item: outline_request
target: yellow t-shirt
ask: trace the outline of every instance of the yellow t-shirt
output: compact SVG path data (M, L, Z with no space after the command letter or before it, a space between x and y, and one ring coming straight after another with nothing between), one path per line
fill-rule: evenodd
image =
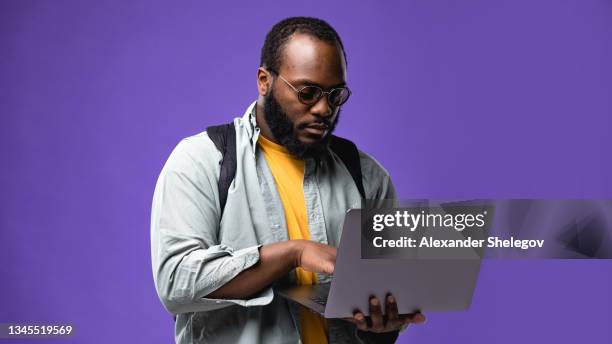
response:
M303 239L310 240L310 234L303 189L304 169L304 161L296 158L288 152L286 148L267 139L260 135L258 141L259 146L262 150L276 182L277 189L283 204L288 231L289 240ZM324 318L306 308L300 306L300 321L301 325L300 334L304 344L317 343L328 343L327 336L327 325ZM298 284L302 285L317 284L316 274L297 268L296 273Z

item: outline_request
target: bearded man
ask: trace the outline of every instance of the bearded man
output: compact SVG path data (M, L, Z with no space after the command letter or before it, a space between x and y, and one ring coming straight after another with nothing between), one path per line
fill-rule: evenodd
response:
M317 18L295 17L278 22L266 36L257 73L258 99L247 108L244 116L223 127L227 135L215 140L211 130L183 139L172 152L159 177L154 193L151 228L152 262L156 289L165 308L175 316L176 343L393 343L406 324L424 322L422 314L399 315L394 295L388 295L384 301L372 296L368 318L358 309L351 319L325 319L274 294L273 286L280 283L312 284L330 281L346 210L360 207L362 198L378 200L395 199L395 191L388 172L369 155L360 151L349 141L332 135L342 108L351 95L346 80L346 56L339 34L327 23ZM345 155L351 153L353 148L356 163L348 167Z

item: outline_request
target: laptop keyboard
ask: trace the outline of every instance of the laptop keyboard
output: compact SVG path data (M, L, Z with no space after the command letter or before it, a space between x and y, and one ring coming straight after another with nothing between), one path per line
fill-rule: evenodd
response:
M325 306L327 302L327 297L325 297L313 296L312 298L311 296L311 301L312 301L320 305Z
M310 300L320 305L325 306L327 302L330 288L330 284L328 283L324 283L326 284L321 284L316 286L314 292L310 297Z

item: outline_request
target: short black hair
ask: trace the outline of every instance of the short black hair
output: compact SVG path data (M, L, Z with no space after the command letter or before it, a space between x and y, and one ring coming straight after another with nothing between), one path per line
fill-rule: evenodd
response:
M291 17L282 20L273 26L266 36L264 44L261 50L260 66L277 75L280 69L281 61L282 49L289 39L294 33L301 33L310 35L325 42L333 44L338 44L342 52L346 64L346 54L341 40L338 34L333 27L323 20L311 17Z

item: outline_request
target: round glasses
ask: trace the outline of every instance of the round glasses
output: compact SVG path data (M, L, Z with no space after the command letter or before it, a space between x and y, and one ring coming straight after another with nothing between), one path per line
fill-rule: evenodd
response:
M338 107L344 104L349 99L351 92L348 87L340 87L332 89L329 91L325 91L320 87L312 85L302 87L298 89L295 87L279 74L278 75L281 79L297 93L300 102L306 105L314 105L325 95L327 95L327 101L330 107Z

